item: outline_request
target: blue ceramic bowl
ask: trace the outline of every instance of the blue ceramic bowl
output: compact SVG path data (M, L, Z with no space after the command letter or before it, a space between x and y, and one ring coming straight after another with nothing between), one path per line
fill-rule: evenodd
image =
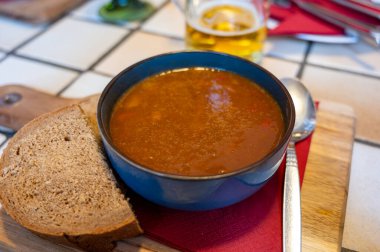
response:
M287 90L277 78L265 69L249 61L236 57L224 54L212 52L179 52L155 56L144 60L129 67L113 78L101 95L98 106L97 114L98 124L107 154L114 169L125 183L136 192L145 198L160 205L172 208L186 210L207 210L224 207L238 202L250 196L263 186L277 170L282 160L294 126L295 118L295 112L292 100ZM136 163L120 153L111 141L109 123L112 110L119 97L133 86L145 78L169 70L191 67L203 67L220 69L236 73L253 81L269 92L280 105L285 121L285 133L278 146L261 160L237 171L220 175L196 177L180 176L155 171Z

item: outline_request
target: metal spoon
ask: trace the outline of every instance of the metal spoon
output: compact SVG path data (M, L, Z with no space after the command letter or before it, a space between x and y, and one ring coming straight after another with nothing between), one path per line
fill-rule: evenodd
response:
M283 251L290 252L294 252L301 251L301 217L300 194L300 186L298 164L295 149L295 143L304 139L311 134L315 127L316 115L315 104L309 92L303 84L299 80L290 78L285 78L281 80L288 90L294 103L296 114L296 120L291 139L287 149L286 166L284 183L283 214Z

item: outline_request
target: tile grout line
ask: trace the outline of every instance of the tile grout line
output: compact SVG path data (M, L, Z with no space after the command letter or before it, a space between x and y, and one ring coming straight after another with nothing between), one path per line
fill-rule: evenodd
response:
M10 55L16 57L33 61L64 69L67 70L74 71L78 73L77 77L72 80L67 86L75 80L79 78L83 72L82 70L68 67L57 64L50 62L23 55L20 55L15 52L30 42L46 32L51 29L52 26L58 22L69 16L71 12L75 9L77 9L83 6L86 2L84 0L84 2L76 6L70 10L64 13L59 17L51 22L50 23L48 22L44 24L45 26L41 31L35 34L14 48L10 51L6 53L6 57L0 60L0 63ZM0 145L0 149L9 139L8 135L7 137L6 135L6 140L1 144ZM63 90L61 90L54 96L58 96L58 94Z
M24 55L20 54L22 55L16 53L19 49L23 47L30 42L31 42L38 37L50 30L52 26L69 15L69 14L72 11L65 13L56 19L49 23L50 22L43 24L46 26L39 32L38 32L11 50L7 52L6 53L6 57L5 57L1 60L0 61L1 62L10 56L18 57L24 59L30 60L34 62L37 62L64 69L67 70L74 71L78 73L78 76L80 76L80 73L84 71L77 69L64 66L50 62L38 59ZM81 7L85 2L75 7L75 9ZM0 147L3 145L1 143ZM7 139L8 141L8 136Z
M149 17L139 23L138 27L137 27L133 29L127 29L131 31L122 38L113 46L105 53L94 62L87 70L94 70L94 67L99 63L106 57L110 54L120 45L127 40L127 39L138 31L141 31L141 28L145 22L151 18L159 11L166 6L169 2L170 1L167 1L157 8L155 10Z
M182 38L174 36L161 33L147 30L142 29L138 30L142 33L143 33L156 36L164 37L175 40L179 41L183 41L184 43L185 39L183 38Z
M64 15L50 23L39 32L34 35L10 51L5 53L5 57L0 60L0 62L4 61L9 55L11 55L30 60L43 63L68 70L76 71L79 75L71 81L56 94L58 96L60 95L67 89L85 72L92 71L96 73L110 77L112 76L95 70L94 67L118 46L128 38L138 31L143 33L152 34L158 36L166 37L172 39L183 41L183 39L176 37L164 34L157 32L147 31L142 28L145 22L149 20L159 11L169 4L170 1L164 1L152 14L152 15L143 21L135 28L123 27L123 26L112 23L101 21L92 20L87 18L81 18L70 14L70 12ZM96 24L100 24L104 23L110 25L114 25L115 27L124 28L131 31L122 38L109 50L96 61L86 70L82 70L65 66L47 61L36 59L32 57L17 54L16 51L39 36L51 29L54 24L67 17ZM313 42L308 42L308 44L301 65L297 74L297 78L302 78L305 66L309 65L331 70L350 73L367 77L374 78L378 79L378 77L372 75L360 73L352 71L340 69L335 68L321 65L307 63L307 59L310 53ZM299 62L280 57L275 56L271 55L266 55L266 57L282 60L299 64ZM379 147L377 144L367 141L359 139L355 139L356 141L364 143L369 145L373 145Z
M105 24L114 25L115 27L124 28L132 31L124 37L117 45L118 45L129 36L138 31L149 34L165 37L172 39L183 41L183 39L177 37L164 34L156 32L149 31L142 29L143 24L147 21L151 19L156 13L167 5L168 5L170 1L165 1L160 5L150 17L146 19L142 22L135 28L124 27L120 25L108 22L92 20L88 18L80 17L72 15L69 13L59 18L48 24L46 28L39 32L10 51L5 53L5 57L0 60L0 62L4 61L9 55L18 56L27 59L48 64L66 69L71 70L82 73L87 71L68 67L50 62L23 55L20 55L15 52L22 47L47 31L50 30L51 26L53 25L62 19L67 17L72 18L76 20L84 21L96 24L100 24L105 23ZM309 43L305 53L305 56L301 64L301 66L297 74L297 77L302 77L303 72L306 65L313 66L336 71L354 74L356 75L378 79L379 79L379 76L357 72L356 71L340 69L339 68L320 65L312 63L307 63L306 60L310 51L310 44L313 42L307 42ZM282 60L295 63L300 63L293 60L271 55L270 54L265 56L268 57ZM102 59L104 55L87 69L94 71L93 67ZM109 53L115 48L111 48L107 53ZM80 6L76 7L79 8Z
M336 69L328 67L325 67L318 65L307 63L307 59L310 54L310 52L314 42L308 42L308 46L306 50L304 58L298 73L297 74L297 78L301 79L303 75L305 67L308 66L320 67L323 68L335 71L337 71L354 74L363 76L368 77L370 77L378 79L380 79L373 76L369 76L362 74L345 70L340 69ZM380 144L378 143L372 142L368 140L358 139L360 138L354 138L354 141L360 143L370 146L378 148L380 148Z
M358 138L354 138L354 140L355 142L363 144L369 146L377 148L380 148L380 143L373 142L369 140L366 140Z
M39 32L35 34L11 50L5 53L5 57L2 59L0 61L1 62L7 58L8 56L12 56L33 61L68 70L77 72L78 76L71 81L55 94L58 96L71 86L81 75L83 73L87 70L83 70L66 66L48 61L43 60L33 57L28 56L23 54L17 54L18 50L38 37L50 30L51 30L52 26L65 18L71 18L80 21L84 21L89 22L95 24L102 24L103 21L98 22L91 20L83 18L82 19L70 14L74 9L66 13L55 20L49 23L43 24L46 26ZM129 31L129 28L123 27L119 25L113 24L115 27L124 28ZM76 10L85 4L85 2L75 8ZM120 40L124 40L130 33L129 33ZM105 54L111 51L113 48L109 49ZM103 22L106 24L111 24L108 22ZM162 5L166 5L165 1ZM90 68L93 66L91 64Z
M70 70L82 73L83 72L87 70L83 70L71 67L66 66L56 63L48 61L25 55L26 54L17 54L19 53L15 52L36 38L50 30L51 30L52 26L61 20L65 18L71 18L75 20L82 21L84 21L95 24L100 24L105 23L109 25L110 23L105 22L101 21L100 22L92 21L88 19L83 19L77 18L74 16L70 15L70 12L69 12L65 14L67 15L63 15L59 18L55 20L50 23L46 24L45 23L46 27L42 29L42 30L23 42L19 45L14 48L10 51L5 54L7 54L5 58L10 55L15 56L26 59L33 60L38 62L47 64L63 68L67 70ZM123 26L112 24L116 27L120 28L124 28ZM76 8L78 8L84 4L81 4L81 5ZM129 30L129 27L124 29Z
M46 32L51 29L51 27L61 20L65 18L69 15L69 13L75 9L79 8L85 4L85 0L84 2L76 6L69 11L64 13L56 19L50 22L47 22L40 25L45 26L40 32L38 32L26 40L21 43L17 46L8 52L9 55L17 55L16 51L27 44L33 40Z
M144 22L148 20L158 11L162 9L162 7L167 5L170 0L164 0L163 3L157 6L152 14L144 20L140 22L138 21L133 21L137 23L136 27L128 27L127 22L126 20L125 23L121 22L119 24L115 22L112 22L100 19L98 20L93 19L95 18L87 17L86 16L71 14L74 12L73 11L67 15L65 16L79 21L83 21L91 23L100 24L105 24L124 29L133 30L138 29L141 25Z
M48 61L43 60L35 58L29 56L16 54L12 54L12 56L20 58L37 62L56 67L67 70L72 71L79 73L81 73L85 71L85 70L80 69L72 67L62 65Z
M17 55L16 51L38 37L46 32L51 29L51 27L61 20L65 18L67 15L68 14L63 14L58 18L49 23L49 22L40 25L44 25L45 27L39 32L38 32L11 50L8 53L12 55ZM75 8L78 8L82 5L80 5Z
M5 60L8 56L8 52L7 54L5 51L4 56L3 58L0 58L0 63Z
M149 20L160 10L167 5L169 1L162 3L153 14L134 28L124 27L113 24L117 27L128 29L130 32L121 38L119 42L102 56L86 70L82 70L74 69L57 64L52 63L17 54L16 51L47 31L50 30L52 25L66 17L74 18L70 16L70 12L63 15L58 19L48 25L30 38L8 52L4 52L6 57L0 59L0 63L7 59L10 55L34 61L65 69L74 71L79 74L55 95L60 95L72 85L84 73L91 71L108 77L112 77L115 75L109 75L96 70L93 68L110 53L131 36L137 32L141 32L183 41L183 39L177 38L163 34L146 31L142 28L144 23ZM307 66L312 66L330 70L373 78L380 79L380 78L369 74L365 74L343 69L314 64L312 63L307 63L307 59L310 54L311 48L313 44L312 42L308 42L307 47L304 52L304 56L301 63L299 62L279 57L268 55L264 56L270 58L283 60L300 64L297 74L297 78L302 78L304 71ZM375 147L380 147L380 144L373 143L365 140L355 138L355 142L361 143ZM5 140L0 145L1 149L6 143L11 138L7 135ZM99 24L100 23L93 20L87 19L85 21ZM342 251L352 251L342 247ZM78 17L77 16L78 20L83 20ZM103 23L110 24L105 22Z
M275 56L276 55L267 54L263 56L265 57L263 58L268 58L280 60L291 63L293 63L301 65L302 64L302 60L301 62L293 59L289 59L281 57Z
M94 70L94 67L98 64L104 59L111 53L126 40L133 34L134 34L136 30L133 29L125 35L116 43L106 52L102 55L87 68L87 70Z
M45 27L40 31L35 34L12 49L7 53L10 55L17 55L16 51L18 50L30 42L46 32L50 29L52 25L53 25L61 19L59 19L55 21L48 25L46 23L46 27Z
M126 23L124 23L120 22L119 24L117 23L104 20L96 20L93 18L79 15L71 14L66 16L68 17L78 21L82 21L95 24L104 24L109 25L120 28L130 30L134 30L140 28L141 24L146 21L150 19L153 15L165 5L168 4L168 1L164 1L161 5L157 6L157 7L153 13L148 17L144 20L140 22L138 21L133 21L137 23L135 27L131 26L130 28L127 24L127 20Z
M55 94L56 97L61 96L61 94L65 91L76 81L82 76L82 74L87 72L89 71L85 71L78 73L78 75L61 89Z
M90 71L100 75L107 77L111 77L112 78L116 76L111 74L110 74L97 70L93 69Z
M167 38L179 41L185 41L183 40L185 39L174 36L169 35L162 33L152 31L148 30L140 29L139 32L144 33L150 35ZM304 62L302 60L301 62L293 59L290 59L273 55L271 54L265 54L264 57L267 58L283 60L283 61L292 63L301 64ZM306 62L305 63L306 65Z
M107 25L112 26L118 28L130 30L135 29L132 27L124 26L124 24L118 24L116 23L103 20L96 20L92 18L79 16L73 15L68 15L67 18L73 19L73 20L85 22L94 24Z
M147 31L142 29L143 24L150 19L160 10L171 2L167 0L157 7L157 9L153 12L151 16L146 19L142 22L135 28L124 27L121 25L109 22L93 20L88 18L72 15L73 10L78 9L86 3L81 4L50 23L47 23L45 28L22 43L8 52L4 51L5 57L0 60L1 63L5 59L10 55L17 56L22 56L15 53L15 52L22 47L47 31L50 30L52 25L63 19L68 17L77 20L85 21L96 24L103 24L101 23L112 25L116 27L123 28L127 29L132 31L127 35L130 35L136 31L139 31L152 34L154 35L166 37L177 40L184 40L177 37L164 34L157 32ZM305 56L300 69L297 76L302 77L303 72L305 65L308 65L336 71L354 74L367 77L379 79L379 76L357 72L356 71L340 69L339 68L320 65L312 63L307 63L306 60L310 51L310 44L314 42L309 42L308 47L306 50ZM56 66L61 67L79 72L85 72L82 70L68 67L42 60L38 60L32 57L22 55L24 58L32 60L38 61ZM271 55L268 56L275 59L280 59L286 61L298 63L298 62L284 58ZM93 70L93 65L91 65L88 70ZM112 47L108 52L109 54L113 49ZM121 40L125 40L128 36L127 36Z
M307 44L308 42L306 49L304 53L304 57L303 58L299 69L296 75L296 78L301 79L303 75L305 67L307 63L307 59L311 51L312 45L313 47L313 42L308 41Z
M165 1L164 3L157 8L156 9L150 16L141 22L139 23L138 27L132 29L125 27L120 26L118 25L114 25L117 27L124 28L128 31L131 31L125 35L106 52L102 55L95 61L85 70L80 72L80 74L73 80L60 90L56 95L56 96L60 96L64 91L71 87L76 80L84 73L89 71L96 72L94 68L97 64L98 64L124 42L131 36L141 29L142 25L154 15L169 3L169 1ZM86 23L87 22L98 24L100 22L94 20L86 19ZM112 77L114 76L109 76Z
M347 248L341 247L341 252L357 252L359 251L349 249Z
M309 66L318 67L324 69L331 70L337 72L347 73L356 75L360 76L367 77L375 79L380 79L380 75L375 75L359 72L351 70L342 69L337 67L327 66L317 64L313 63L307 63L305 64Z

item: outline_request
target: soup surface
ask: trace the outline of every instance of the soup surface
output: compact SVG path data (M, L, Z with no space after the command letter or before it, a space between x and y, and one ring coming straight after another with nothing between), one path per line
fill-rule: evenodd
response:
M281 111L277 103L269 94L256 84L245 78L233 73L214 69L200 68L190 68L164 73L147 78L133 87L125 93L115 106L111 116L110 126L111 140L119 151L133 161L150 169L166 173L189 176L204 176L221 174L231 172L245 167L261 159L271 151L278 143L284 133L284 122Z

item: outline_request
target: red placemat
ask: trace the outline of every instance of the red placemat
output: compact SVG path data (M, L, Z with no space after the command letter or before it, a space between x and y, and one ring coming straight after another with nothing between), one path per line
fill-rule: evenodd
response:
M269 30L269 35L284 35L307 34L332 35L340 35L344 34L344 30L323 20L308 13L304 11L294 4L292 4L290 8L283 8L279 6L273 5L271 8L270 13L271 17L281 22L279 24L276 28Z
M276 173L264 187L254 195L239 203L228 207L216 210L200 212L191 212L175 210L161 207L140 198L132 198L132 204L138 219L146 235L151 238L169 246L185 251L282 251L282 203L283 183L285 163L283 162ZM301 182L303 178L311 140L311 136L296 145Z

